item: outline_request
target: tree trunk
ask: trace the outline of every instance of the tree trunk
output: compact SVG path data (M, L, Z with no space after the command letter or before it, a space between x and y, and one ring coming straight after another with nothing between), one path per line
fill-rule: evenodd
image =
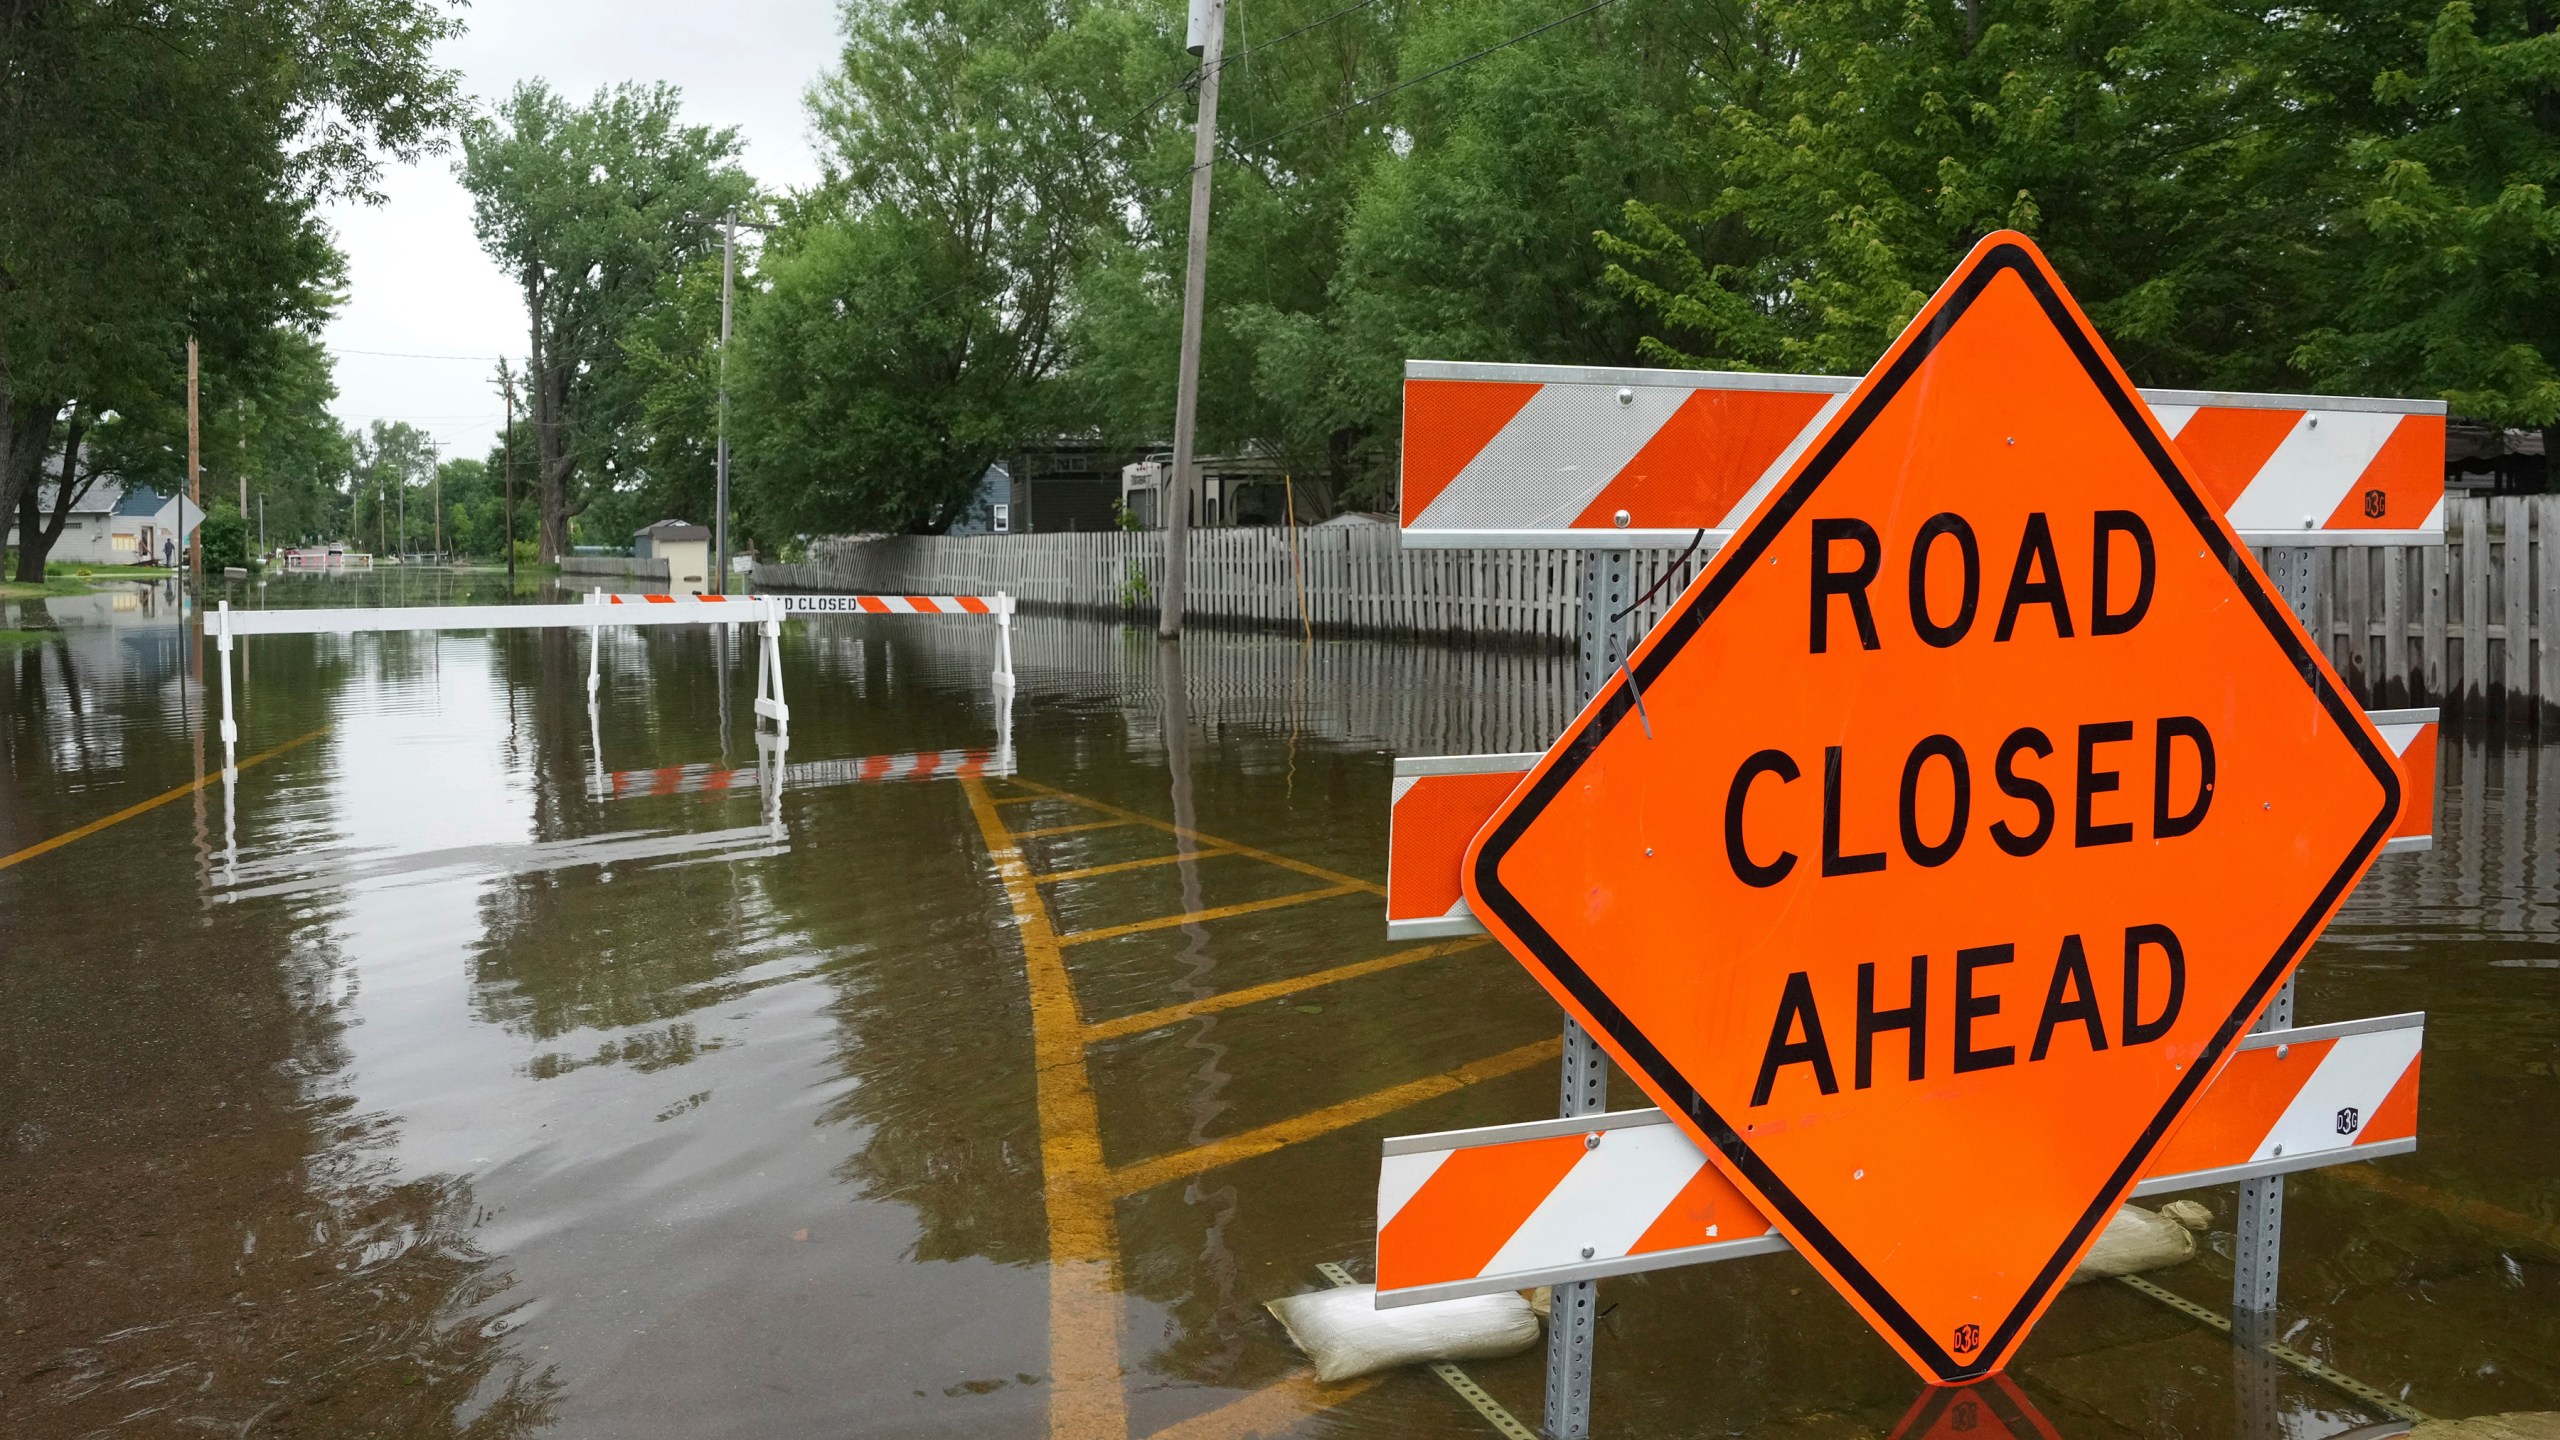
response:
M22 584L41 584L44 580L46 560L49 556L50 546L40 534L37 487L30 485L21 490L16 511L16 532L18 539L13 579Z
M564 453L562 425L567 386L565 367L557 377L546 363L541 278L538 267L528 266L523 280L528 310L530 355L528 364L536 448L537 548L540 563L555 564L569 550L567 482L572 463Z
M13 393L0 390L0 528L5 528L5 518L18 514L22 497L32 497L55 419L62 407L60 403L20 398Z
M20 508L18 578L21 583L41 583L50 555L66 525L72 507L89 485L74 486L80 448L88 423L79 419L77 408L67 429L62 468L50 514L41 513L37 503L38 487L31 484L21 492Z

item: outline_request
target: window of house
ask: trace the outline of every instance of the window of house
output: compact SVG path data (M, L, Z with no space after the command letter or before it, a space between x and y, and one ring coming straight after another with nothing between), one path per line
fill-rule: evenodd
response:
M111 536L111 549L120 552L133 552L138 550L138 537L130 533L118 533Z

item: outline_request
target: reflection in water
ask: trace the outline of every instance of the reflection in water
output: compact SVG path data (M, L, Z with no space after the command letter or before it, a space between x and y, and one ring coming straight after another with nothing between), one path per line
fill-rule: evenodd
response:
M1046 1231L1023 955L955 784L857 784L873 760L1018 745L1025 779L1358 877L1383 872L1388 755L1532 749L1562 725L1569 664L1559 655L1197 632L1170 648L1143 632L1032 615L1016 624L1020 733L988 698L983 621L795 622L785 636L792 746L730 751L755 654L718 630L609 636L603 705L582 712L586 653L569 635L296 637L256 642L244 755L327 726L324 737L229 778L201 841L173 803L0 875L0 1434L83 1434L125 1423L184 1434L1046 1434ZM2560 804L2544 803L2560 747L2448 733L2439 850L2384 860L2305 970L2303 1021L2428 1009L2431 1051L2419 1154L2289 1185L2281 1339L2438 1415L2551 1408L2560 1398L2560 1189ZM1379 1135L1531 1118L1552 1109L1552 1076L1534 1069L1127 1198L1120 1213L1137 1434L1282 1380L1303 1364L1256 1306L1367 1250ZM1505 959L1476 949L1098 1042L1090 1060L1108 1165L1131 1166L1553 1037L1553 1006ZM1908 1373L1797 1260L1774 1257L1605 1283L1599 1419L1611 1437L1884 1435L1912 1405ZM202 727L171 593L49 602L55 635L0 657L0 855L187 783ZM2016 1386L1949 1396L1904 1434L2316 1440L2381 1417L2289 1369L2237 1372L2225 1337L2120 1285L2064 1294L2019 1359ZM1090 1024L1388 954L1373 898L1358 895L1158 928L1068 951ZM1107 927L1286 897L1310 878L1228 852L1044 886L1061 930ZM1483 1430L1432 1381L1398 1375L1297 1433L1455 1437ZM501 598L486 580L411 575L268 585L263 603ZM1127 824L1024 840L1035 869L1113 867L1177 849L1163 830ZM1015 829L1081 827L1099 812L991 781ZM1517 1414L1537 1410L1536 1354L1468 1368ZM2228 1263L2215 1253L2156 1278L2219 1309Z
M1202 1174L1186 1182L1182 1202L1199 1214L1203 1232L1196 1285L1211 1307L1211 1330L1175 1347L1180 1368L1212 1383L1229 1383L1250 1337L1245 1330L1252 1304L1237 1295L1238 1265L1226 1233L1236 1216L1238 1193L1229 1177ZM1158 642L1161 725L1172 822L1185 833L1198 829L1192 762L1192 726L1182 641ZM1222 1097L1231 1077L1224 1066L1228 1048L1215 1038L1221 1017L1208 1013L1182 1023L1180 1043L1195 1060L1183 1098L1187 1144L1205 1144L1226 1107ZM1223 989L1209 925L1195 922L1178 927L1182 940L1171 988L1182 998L1201 999ZM1179 913L1194 914L1207 907L1199 859L1177 861ZM1187 856L1193 842L1177 837L1175 847Z
M1964 1386L1929 1386L1916 1398L1888 1440L2044 1440L2060 1440L2053 1425L2006 1374L1997 1374Z

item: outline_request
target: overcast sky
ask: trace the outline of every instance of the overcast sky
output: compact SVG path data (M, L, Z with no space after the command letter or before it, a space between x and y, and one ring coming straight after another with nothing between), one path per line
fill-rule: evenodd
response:
M739 127L750 172L768 187L811 184L818 177L800 99L806 86L837 59L834 0L479 0L463 14L469 30L440 51L441 62L460 71L466 91L482 104L502 98L521 80L542 77L557 90L582 99L600 86L626 80L668 81L682 88L687 121ZM471 228L469 198L453 175L454 152L385 173L382 206L335 208L329 218L349 262L349 300L324 335L337 360L338 414L352 428L380 419L407 420L436 437L445 455L483 455L503 425L504 404L490 380L497 356L524 359L527 327L520 294L483 253Z

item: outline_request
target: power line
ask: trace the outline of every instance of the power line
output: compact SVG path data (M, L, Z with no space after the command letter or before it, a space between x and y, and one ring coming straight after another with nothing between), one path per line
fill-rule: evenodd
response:
M1356 0L1352 4L1280 35L1240 51L1224 60L1223 64L1235 64L1259 53L1375 4L1378 0Z
M1235 147L1235 154L1248 154L1305 129L1327 122L1351 111L1389 97L1422 82L1469 64L1602 9L1617 0L1596 0L1592 4L1488 47L1339 106L1335 109L1242 146Z

